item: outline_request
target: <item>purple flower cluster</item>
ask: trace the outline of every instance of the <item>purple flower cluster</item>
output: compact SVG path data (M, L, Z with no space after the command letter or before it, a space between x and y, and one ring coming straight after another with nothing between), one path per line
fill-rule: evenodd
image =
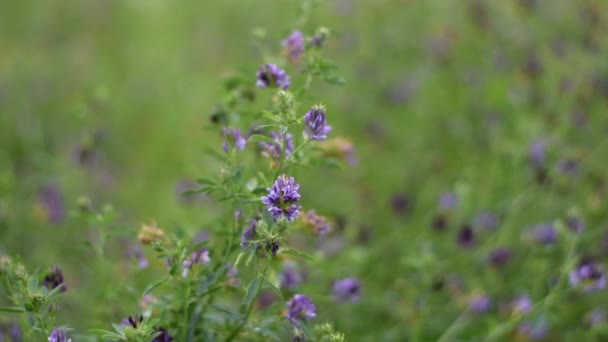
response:
M287 311L284 316L293 324L297 327L300 327L303 320L307 320L316 317L316 307L308 297L302 294L295 294L291 300L287 302Z
M268 142L264 141L259 143L263 150L263 155L276 159L278 159L281 157L282 145L282 140L279 135L279 134L275 132L271 132L270 136L273 140L272 142ZM288 156L292 154L294 150L294 144L293 135L289 133L284 135L285 141L285 156Z
M191 268L196 264L204 265L210 263L211 261L208 250L200 249L193 252L190 257L183 261L183 265L182 276L185 277L187 276Z
M48 184L41 188L39 192L39 202L44 210L46 219L52 224L56 224L62 222L65 216L65 209L63 196L60 190L57 186L52 184Z
M262 203L266 205L269 211L272 215L275 221L284 216L288 222L293 222L298 217L301 206L297 204L301 197L298 192L299 188L299 184L295 183L294 177L288 177L284 175L279 176L271 188L267 188L269 195L261 197Z
M292 291L294 290L302 283L303 279L301 273L297 271L294 262L287 262L284 269L282 274L280 276L280 288Z
M305 41L304 36L301 32L296 30L284 40L281 43L290 60L293 62L297 62L301 58L305 51Z
M127 249L126 255L128 259L136 259L138 263L138 267L141 269L145 269L149 266L149 262L146 258L142 249L139 245L135 244L131 244Z
M228 154L230 147L234 147L237 151L241 151L245 148L246 142L245 138L242 135L240 129L231 128L229 127L225 127L222 132L225 139L222 145L224 151Z
M484 294L475 294L470 297L468 301L468 306L471 311L479 314L484 313L490 310L492 303L491 298Z
M68 338L66 332L64 328L54 328L51 334L48 338L48 342L71 342L72 340Z
M61 292L67 291L67 286L64 282L63 274L61 269L55 266L44 278L43 284L49 291L61 286Z
M348 301L355 303L360 300L361 289L361 285L358 279L352 277L341 280L338 280L333 283L332 291L334 299L339 302Z
M536 242L540 244L546 245L553 244L557 241L557 233L553 224L549 223L541 224L534 227L531 232L532 236L532 239Z
M574 287L582 287L585 292L591 292L605 288L607 280L606 275L603 271L600 265L592 261L582 261L579 266L570 272L569 277L570 285Z
M249 227L246 228L241 236L241 242L240 244L241 248L247 248L251 243L251 241L255 239L257 221L252 219L251 221L250 219Z
M331 131L331 127L327 124L325 107L320 106L314 106L305 114L304 119L305 129L304 134L308 139L313 140L321 141L327 139L327 134Z
M277 65L269 63L265 65L260 67L256 74L257 78L256 86L259 88L264 88L277 85L276 86L284 89L288 88L290 84L290 78L284 70L280 69Z
M531 311L532 309L533 303L531 299L527 296L525 294L514 299L511 304L511 309L514 314L520 315L525 314Z
M169 335L168 331L165 329L161 327L160 327L156 329L156 332L160 332L160 334L151 342L169 342L173 341L173 337Z
M302 216L302 220L304 224L309 226L313 228L313 233L318 236L323 236L330 232L331 228L331 225L324 216L317 215L315 210L309 210Z

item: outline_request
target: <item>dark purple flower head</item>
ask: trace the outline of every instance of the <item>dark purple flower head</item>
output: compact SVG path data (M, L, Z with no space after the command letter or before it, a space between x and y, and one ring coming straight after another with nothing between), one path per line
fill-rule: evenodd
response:
M308 297L302 294L295 294L291 300L287 302L287 311L285 317L293 324L297 327L301 327L301 321L310 319L316 317L316 307Z
M490 253L489 259L489 263L493 266L497 268L501 268L505 266L508 261L510 260L512 255L510 249L500 247L495 249Z
M325 27L321 27L313 36L309 42L309 46L317 48L321 48L323 45L329 34L329 30Z
M577 176L579 173L579 165L577 161L573 159L563 159L558 162L558 163L556 167L557 171L565 175L567 175L573 177Z
M410 199L408 195L404 193L400 193L394 195L391 200L391 206L393 210L393 212L397 215L403 215L409 212L410 208Z
M280 159L282 148L282 140L279 134L275 132L271 132L270 136L274 141L271 142L263 141L259 143L263 150L263 155L276 159ZM292 134L288 133L284 136L285 138L285 156L288 156L292 154L294 150L294 142Z
M268 195L261 198L261 201L267 206L268 210L272 215L275 221L284 216L288 222L293 222L299 215L299 211L302 207L296 204L300 199L299 188L299 184L296 183L293 177L288 177L283 174L277 178L272 187L273 188L268 188Z
M155 342L169 342L173 341L172 335L171 337L165 328L160 327L156 329L156 332L160 332L160 334L152 341Z
M240 129L225 127L222 132L225 139L222 145L223 149L226 153L230 153L229 152L230 147L234 147L238 151L242 151L245 147L246 141L242 135Z
M446 216L441 214L436 214L433 218L431 222L431 226L434 230L439 231L445 231L448 225L448 221Z
M130 326L135 329L139 326L139 324L143 322L143 315L138 315L140 316L130 316L120 325L127 326L131 325Z
M72 151L72 159L78 166L85 167L90 167L94 166L97 159L97 152L94 146L78 145Z
M43 285L50 291L60 286L61 288L61 292L67 291L67 286L64 282L63 274L61 268L55 267L44 277Z
M606 275L600 265L592 261L584 261L579 264L579 266L571 271L569 275L569 282L572 287L581 287L586 292L591 292L605 288L607 280Z
M282 46L287 54L289 58L292 62L296 62L300 60L305 51L305 41L304 36L301 31L296 30L284 40L282 42Z
M535 168L539 168L543 166L546 158L545 145L544 141L541 139L537 139L530 145L528 153L530 161Z
M280 245L279 241L275 240L269 240L271 241L266 241L265 246L266 251L270 252L273 257L276 256L277 253L280 247Z
M72 340L67 337L66 330L63 328L54 328L51 334L48 338L48 342L72 342L70 341Z
M257 78L256 86L259 88L264 88L277 85L276 86L286 90L290 84L290 77L281 69L277 65L268 63L264 66L261 66L256 74Z
M63 196L61 192L58 187L52 184L48 184L40 189L39 194L39 199L40 203L45 211L46 217L50 223L56 224L62 222L64 218L65 214L64 201Z
M284 269L282 274L280 276L280 288L292 291L296 289L303 282L303 278L300 272L296 268L294 262L287 262Z
M499 224L497 217L493 214L489 212L479 212L475 217L473 221L476 228L481 228L490 230L494 230L498 228Z
M566 219L566 224L569 229L573 232L579 234L577 233L581 233L585 229L585 225L583 221L580 217L575 216L571 216Z
M338 280L333 283L332 292L334 299L339 302L347 301L348 300L354 303L358 302L360 299L361 285L358 279L352 277L341 280Z
M541 224L535 226L532 230L532 239L536 242L540 244L547 245L556 243L557 237L557 233L553 224L549 223Z
M473 230L470 225L464 225L459 232L458 235L457 239L458 245L464 248L470 248L474 247L475 243L475 238Z
M326 115L326 111L323 106L315 105L305 114L304 119L305 130L304 131L304 136L311 140L315 140L320 141L327 139L327 135L331 130L331 126L327 125Z
M514 314L519 315L525 314L531 311L533 304L532 300L527 296L525 294L514 299L511 304L511 309Z
M468 300L468 307L472 312L480 314L488 312L490 310L492 303L491 298L484 294L473 294Z
M456 194L452 192L446 192L441 195L440 198L438 202L438 206L440 210L450 210L455 208L458 204L458 198Z
M251 243L251 241L255 239L256 233L256 229L257 221L253 219L251 220L250 221L249 226L246 228L241 236L241 248L247 248Z

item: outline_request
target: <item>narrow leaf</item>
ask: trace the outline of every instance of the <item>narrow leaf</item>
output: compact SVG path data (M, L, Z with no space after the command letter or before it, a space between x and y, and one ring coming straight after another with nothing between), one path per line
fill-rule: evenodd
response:
M268 287L272 289L279 297L283 302L284 300L281 290L274 285L267 277L264 277L264 282L267 286L265 287Z
M274 139L268 136L263 135L259 134L254 134L250 136L247 141L250 142L258 142L262 141L267 142L274 142Z
M0 312L6 312L19 313L27 311L22 307L0 307Z
M259 276L258 276L252 280L249 284L247 288L247 292L242 304L247 305L249 305L256 297L260 288L261 282L261 280Z
M148 294L157 287L168 281L171 278L169 277L166 278L161 280L154 283L153 283L147 287L143 293L143 297L144 296Z
M315 260L313 256L310 255L300 251L293 249L283 249L285 250L280 250L280 253L285 254L297 256L302 257L309 260L313 261Z
M214 185L217 184L213 181L209 179L205 178L198 178L197 177L196 182L202 185Z

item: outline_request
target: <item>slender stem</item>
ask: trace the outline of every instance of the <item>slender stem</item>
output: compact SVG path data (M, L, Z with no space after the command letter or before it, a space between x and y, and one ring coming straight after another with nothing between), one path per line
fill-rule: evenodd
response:
M284 163L287 167L288 164L286 163L288 162L295 157L296 153L300 151L309 141L307 138L303 143L298 146L290 155L285 158Z
M184 318L185 326L183 330L183 336L182 341L186 341L187 339L188 332L189 318L189 299L188 301L189 295L189 287L190 286L186 285L184 286L185 290L183 289L182 289L184 296L183 301L184 299L184 314L183 312Z
M37 322L41 331L42 339L42 341L47 342L48 336L49 336L48 331L45 324L43 319L42 318L39 313L36 313L35 316Z
M282 142L279 158L279 161L275 178L276 180L281 173L286 154L286 143L287 127L285 126L280 126L280 131Z
M468 313L468 309L465 309L453 322L444 332L439 338L437 342L449 341L453 341L454 336L452 336L460 330L463 324L463 322Z

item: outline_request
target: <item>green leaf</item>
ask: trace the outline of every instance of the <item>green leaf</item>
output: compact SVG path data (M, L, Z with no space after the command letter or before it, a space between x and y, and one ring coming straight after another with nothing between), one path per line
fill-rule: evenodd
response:
M345 79L339 76L335 75L324 75L323 79L328 83L338 85L342 85L346 83Z
M235 318L243 322L247 321L246 320L245 316L239 313L223 307L213 304L209 304L209 307L211 307L221 312L228 314L230 317Z
M143 293L143 297L144 296L148 294L157 287L168 281L171 278L169 277L166 278L161 280L154 283L153 283L147 287Z
M19 313L27 311L22 307L0 307L0 312L4 312Z
M197 178L196 181L198 184L205 185L214 185L217 184L213 181L209 179L205 178Z
M314 261L315 259L314 257L310 255L300 251L298 251L294 249L283 249L285 250L280 250L280 253L285 254L297 256L302 257L308 260Z
M253 134L246 140L249 142L258 142L262 141L269 142L274 142L274 139L268 136L263 135L259 134Z
M195 251L200 249L204 246L208 244L209 241L208 240L204 240L204 241L199 242L190 247L186 252L186 254L189 254Z
M307 337L312 340L316 340L315 335L310 326L306 320L303 320L301 325L302 329Z
M278 119L276 115L271 112L267 111L264 111L259 114L259 117L267 118L268 119L276 122Z
M256 276L249 284L247 288L247 292L246 295L243 300L242 304L247 305L249 305L256 297L261 286L261 281L260 276Z

